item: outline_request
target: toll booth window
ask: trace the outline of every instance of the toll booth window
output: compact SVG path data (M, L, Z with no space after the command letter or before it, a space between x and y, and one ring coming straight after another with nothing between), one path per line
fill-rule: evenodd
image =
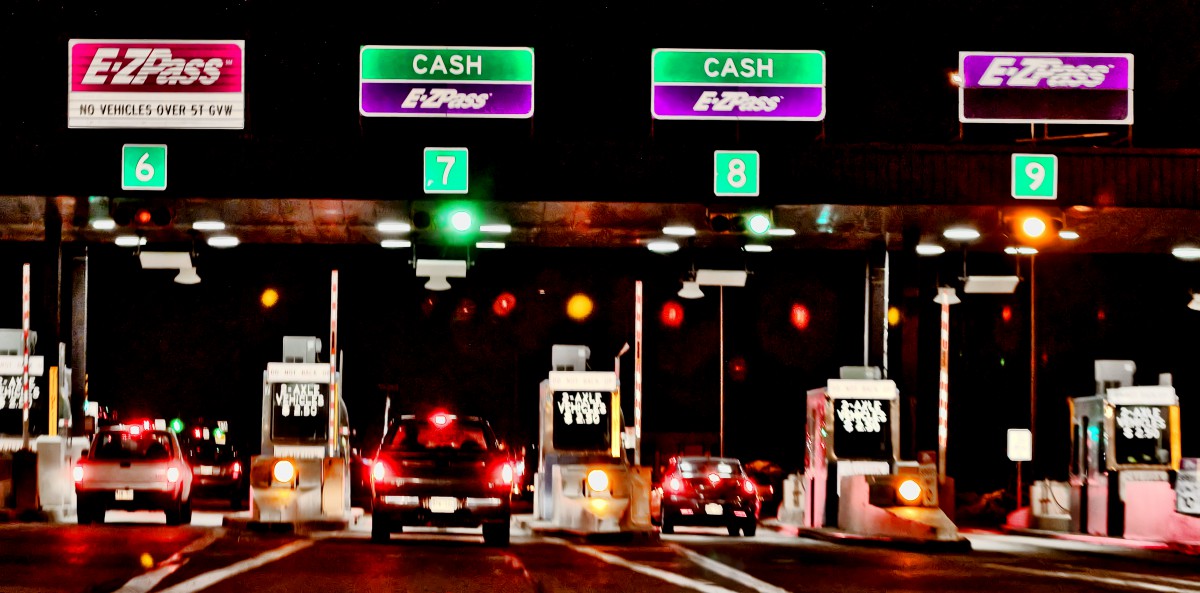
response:
M273 439L293 440L306 442L323 441L328 438L329 413L327 404L329 397L329 385L321 383L281 383L273 385L272 402L272 435Z
M440 450L485 451L490 449L489 443L495 442L490 437L485 425L481 421L455 418L446 420L440 425L429 419L406 419L396 422L384 442L383 450L413 452Z
M1114 419L1114 463L1123 465L1130 464L1163 465L1170 463L1171 436L1168 427L1169 406L1123 405L1115 407Z
M840 399L834 401L834 423L833 442L834 454L840 459L860 459L885 460L892 457L890 417L890 402L886 400L872 399Z
M171 444L169 434L154 432L144 432L136 435L123 431L112 431L98 434L92 446L92 459L99 460L143 460L150 461L171 459Z
M553 398L553 445L555 449L566 451L604 451L610 448L612 435L611 416L612 392L584 391L555 391Z

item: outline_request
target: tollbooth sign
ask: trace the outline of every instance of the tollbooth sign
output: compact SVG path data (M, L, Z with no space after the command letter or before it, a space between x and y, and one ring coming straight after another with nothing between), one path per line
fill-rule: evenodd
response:
M325 383L277 383L272 385L272 437L278 439L289 439L321 441L328 438L329 410L329 385Z
M555 449L571 451L604 451L610 449L611 443L612 419L611 413L613 394L609 391L570 390L553 392L553 444Z
M197 128L244 129L244 40L221 41L107 40L78 39L69 41L68 128Z

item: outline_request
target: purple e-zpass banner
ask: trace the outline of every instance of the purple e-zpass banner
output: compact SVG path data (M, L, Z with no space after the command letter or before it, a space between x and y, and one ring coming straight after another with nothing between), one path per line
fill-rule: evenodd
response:
M1131 66L1133 56L1112 54L1070 55L1016 54L973 54L964 56L962 73L964 86L968 88L1070 89L1099 89L1122 90L1132 89Z
M729 86L723 85L711 87L700 86L654 85L653 92L654 101L653 112L657 117L689 117L704 116L716 118L725 117L732 119L752 118L773 119L821 119L824 114L824 87L772 86Z
M482 117L492 116L509 117L515 114L527 114L532 112L533 92L533 83L504 84L464 82L374 82L362 81L361 86L361 108L364 113L384 115L432 115Z

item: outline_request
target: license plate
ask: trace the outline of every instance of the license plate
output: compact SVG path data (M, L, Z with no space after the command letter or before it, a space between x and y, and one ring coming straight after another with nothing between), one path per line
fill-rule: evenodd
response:
M200 468L200 474L206 476L210 476L214 474L214 466L205 466L201 465Z
M133 489L119 489L115 491L115 500L124 501L132 501L134 497L134 493Z
M457 499L450 497L431 497L429 500L429 510L433 513L452 513L456 511L458 507L458 503Z
M709 503L705 505L705 510L706 514L711 515L723 515L723 507L719 504L713 503Z

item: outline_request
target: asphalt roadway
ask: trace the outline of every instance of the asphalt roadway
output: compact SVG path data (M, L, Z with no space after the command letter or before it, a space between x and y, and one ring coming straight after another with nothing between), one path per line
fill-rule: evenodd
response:
M970 552L932 552L829 543L762 526L754 538L731 537L719 529L679 528L674 535L617 542L543 536L515 528L508 548L485 547L478 529L409 529L381 545L369 541L370 517L364 517L347 530L303 535L266 533L221 527L221 512L197 510L192 526L166 527L161 514L109 512L106 525L15 523L0 525L0 591L6 593L55 592L191 593L198 591L241 591L293 593L370 592L683 592L778 592L982 591L1061 592L1115 590L1167 593L1200 591L1200 558L1149 546L1118 546L982 532L967 533L973 548Z

